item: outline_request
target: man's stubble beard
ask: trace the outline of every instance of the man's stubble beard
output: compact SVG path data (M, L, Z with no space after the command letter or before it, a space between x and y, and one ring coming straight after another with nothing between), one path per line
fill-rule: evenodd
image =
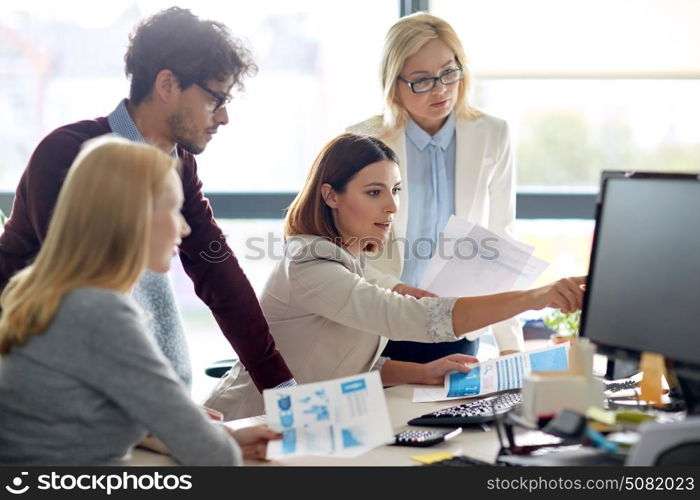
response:
M167 117L167 122L170 128L176 143L184 149L194 155L197 155L204 151L206 145L200 145L195 142L197 134L189 124L186 118L187 114L181 111L176 111Z

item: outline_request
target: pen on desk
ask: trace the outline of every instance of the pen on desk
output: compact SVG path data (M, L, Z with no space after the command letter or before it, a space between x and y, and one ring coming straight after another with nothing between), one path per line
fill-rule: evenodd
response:
M445 441L450 439L462 433L462 427L459 427L448 433L443 436Z

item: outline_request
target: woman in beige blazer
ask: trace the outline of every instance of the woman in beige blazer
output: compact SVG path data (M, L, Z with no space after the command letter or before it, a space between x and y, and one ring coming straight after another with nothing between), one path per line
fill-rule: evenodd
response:
M380 355L388 339L434 342L456 341L464 334L530 309L557 307L569 311L580 308L583 278L568 278L539 289L468 298L418 298L399 294L368 281L363 264L363 252L381 249L397 213L401 180L395 153L379 140L368 136L345 134L331 141L318 156L303 188L290 207L285 222L285 255L276 266L263 291L260 302L277 345L299 383L315 382L379 369L384 385L407 383L440 384L449 371L468 371L466 364L476 362L475 358L461 354L453 354L425 364L388 360ZM262 398L246 371L238 364L222 379L205 405L223 412L226 420L263 413Z
M471 80L463 47L456 33L448 23L424 12L401 18L388 32L381 62L381 83L385 101L385 113L348 128L350 132L369 134L380 138L397 153L401 176L407 186L402 190L400 198L402 209L396 218L390 242L379 255L373 257L369 271L374 281L397 292L422 297L427 293L416 288L424 267L416 257L416 238L426 238L419 226L436 221L433 230L440 233L448 216L452 213L480 224L499 234L511 236L515 219L515 173L507 124L503 120L481 113L470 106L468 98L471 88ZM430 346L406 342L390 343L385 354L394 359L425 361L452 352L475 354L478 344L465 340L456 343ZM523 350L522 330L516 317L492 326L501 354ZM431 185L431 177L424 177L427 169L444 168L434 163L427 163L423 152L417 149L431 139L442 143L441 151L448 174L447 182L437 186ZM409 191L425 200L425 191L432 188L446 199L437 209L419 200L411 204ZM410 250L413 268L404 269L407 246ZM401 277L409 283L400 283ZM425 262L429 256L422 254Z

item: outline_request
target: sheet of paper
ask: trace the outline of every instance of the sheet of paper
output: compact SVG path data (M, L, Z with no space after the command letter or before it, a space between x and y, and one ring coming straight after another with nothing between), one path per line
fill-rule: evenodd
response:
M355 457L376 447L393 441L393 434L379 373L373 371L355 376L285 388L264 390L263 394L268 425L283 434L283 439L268 442L267 459L308 455L345 457Z
M426 402L475 397L479 397L506 390L522 388L524 376L533 371L563 371L568 369L568 358L569 344L565 343L554 346L532 351L505 356L473 365L469 373L456 373L446 374L443 387L420 388L414 389L413 402Z
M480 225L459 217L451 216L446 226L436 251L428 266L419 286L440 296L477 296L529 288L549 264L532 255L534 248L493 232Z

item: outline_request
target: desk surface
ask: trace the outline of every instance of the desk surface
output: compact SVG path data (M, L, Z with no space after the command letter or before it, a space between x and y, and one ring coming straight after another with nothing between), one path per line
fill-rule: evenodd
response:
M356 458L300 457L278 460L270 462L246 461L246 465L342 466L402 466L419 465L409 458L412 456L440 451L448 451L455 455L466 455L486 461L494 461L499 447L495 430L485 431L478 427L468 427L458 436L448 441L427 448L391 446L387 445L376 448ZM395 433L409 428L407 421L420 415L443 408L459 404L462 400L433 403L413 403L412 398L415 385L402 385L385 389L385 393L390 419ZM175 464L169 457L140 449L135 449L131 459L124 465L162 466ZM233 421L233 425L240 427L260 423L255 418Z
M465 455L485 461L493 462L497 455L499 447L496 433L492 425L490 431L486 432L479 427L466 427L460 435L448 441L427 448L413 447L383 446L372 450L356 458L300 457L268 462L246 461L246 465L342 466L402 466L419 465L409 457L440 451L448 451L455 455ZM456 405L465 400L456 400L433 403L413 403L412 398L415 385L399 385L384 390L391 423L395 433L409 428L406 422L415 417L437 410ZM157 466L175 465L171 458L138 448L133 451L131 459L125 462L125 465L134 465ZM261 416L248 419L243 419L231 422L234 427L242 427L259 424ZM604 370L606 358L597 354L594 359L594 372ZM547 346L547 340L527 341L527 351Z

